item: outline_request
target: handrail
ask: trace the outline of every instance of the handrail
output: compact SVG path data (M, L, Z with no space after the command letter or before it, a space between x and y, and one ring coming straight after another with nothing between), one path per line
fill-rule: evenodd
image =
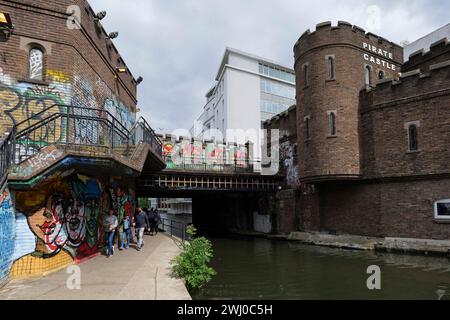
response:
M127 145L137 145L141 140L137 141L136 131L138 127L144 128L142 140L149 143L154 150L161 156L162 150L162 144L151 127L144 118L140 118L130 130L117 119L107 110L55 104L14 125L11 132L4 140L0 141L0 187L6 179L9 167L14 164L18 164L32 157L44 147L51 144L74 145L86 145L111 148ZM65 134L65 138L57 137L56 132L60 133ZM79 129L81 133L79 137L75 136ZM58 106L57 112L50 112ZM36 136L40 139L35 141ZM41 137L44 133L45 138ZM61 108L65 108L64 112ZM71 136L72 130L74 134Z
M59 104L54 104L35 114L31 117L20 122L15 125L17 127L29 121L37 118L41 115L46 113L55 107L64 108L75 110L80 110L97 111L105 114L108 115L117 122L119 126L120 126L127 131L130 131L117 119L109 111L100 109L96 109L85 107L67 105ZM61 113L63 112L58 112Z
M171 237L175 237L174 236L179 238L183 241L187 241L191 240L186 232L186 228L190 224L166 218L161 218L162 230L164 230L164 232L168 232L168 233Z

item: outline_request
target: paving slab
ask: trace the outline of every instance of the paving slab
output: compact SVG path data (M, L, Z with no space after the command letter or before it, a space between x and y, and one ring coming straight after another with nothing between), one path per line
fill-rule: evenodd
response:
M71 274L67 274L68 268L43 277L31 279L19 279L13 280L0 290L0 300L192 300L182 280L173 278L171 274L170 261L179 254L180 250L175 240L162 233L155 236L145 236L145 244L141 251L137 251L134 246L127 250L119 251L116 247L114 256L107 258L106 256L100 255L79 265L81 273L81 286L79 290L68 290L67 282Z

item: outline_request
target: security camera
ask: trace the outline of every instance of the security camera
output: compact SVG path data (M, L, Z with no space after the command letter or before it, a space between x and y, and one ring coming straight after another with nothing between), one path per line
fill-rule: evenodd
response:
M114 39L118 37L119 36L119 32L113 32L109 34L108 37L110 39Z
M143 80L143 76L142 78L141 76L136 79L137 84L138 84L142 83L144 79Z
M100 11L102 12L99 12L96 14L96 18L97 20L101 20L105 18L107 14L107 12L105 11Z

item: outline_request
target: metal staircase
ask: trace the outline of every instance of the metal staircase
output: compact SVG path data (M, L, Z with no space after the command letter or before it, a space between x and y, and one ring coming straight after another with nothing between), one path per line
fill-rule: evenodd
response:
M143 142L148 143L155 154L161 157L162 151L162 143L145 119L141 117L135 122L134 126L128 129L113 115L109 111L73 106L54 105L15 125L9 134L0 144L0 188L6 182L10 166L18 165L38 154L40 150L48 146L53 145L65 150L81 150L89 148L101 152L108 152L113 151L131 159L137 146Z

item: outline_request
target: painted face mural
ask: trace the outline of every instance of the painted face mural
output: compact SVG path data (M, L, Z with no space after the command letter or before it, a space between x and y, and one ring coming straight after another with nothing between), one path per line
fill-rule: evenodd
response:
M99 237L98 223L100 211L101 211L100 204L101 191L98 182L92 179L89 179L86 184L86 191L84 195L85 201L85 209L86 231L86 242L90 248L94 248L97 243L98 243Z
M80 246L85 237L85 231L86 233L85 224L85 205L83 199L71 199L69 205L65 214L65 227L67 231L68 239L71 247L76 247Z
M60 194L53 194L48 197L45 207L32 214L33 218L29 226L39 239L43 241L46 251L43 253L51 256L56 254L65 246L67 239L67 234L64 225L65 220L64 207L63 203L65 198Z
M85 238L86 229L85 228L85 212L84 195L86 188L85 184L81 180L77 179L72 179L70 182L70 186L72 198L66 199L68 203L65 213L65 227L67 232L69 243L71 247L76 247L80 246L82 242Z

